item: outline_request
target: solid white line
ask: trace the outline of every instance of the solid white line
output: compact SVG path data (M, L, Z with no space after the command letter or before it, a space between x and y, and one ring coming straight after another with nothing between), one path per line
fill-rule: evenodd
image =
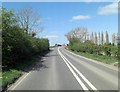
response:
M67 50L65 48L65 52L66 50L67 52L72 54L81 58L83 58L87 60L91 60L90 61L95 63L98 64L99 64L106 67L107 68L117 71L118 71L118 68L113 67L115 68L113 68L106 64L99 62L99 61L88 58L84 57L85 56L78 55Z
M83 77L83 74L71 63L68 59L64 57L73 68L83 79L93 90L97 90L87 79L87 77L86 79L84 75Z
M72 73L80 85L83 89L84 90L88 90L88 89L80 79L74 71L66 61L63 56L59 50L59 49L58 47L58 52L68 67L69 69Z
M17 84L10 90L14 90L25 78L31 73L27 73Z
M83 77L83 74L70 62L63 54L63 56L72 67L82 78L93 90L97 90L98 89L94 87L87 79L87 77L86 79L84 75Z

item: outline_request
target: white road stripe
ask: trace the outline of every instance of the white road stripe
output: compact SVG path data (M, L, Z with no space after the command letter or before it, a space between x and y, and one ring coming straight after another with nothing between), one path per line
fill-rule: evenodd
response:
M93 90L98 90L84 77L86 76L82 76L84 75L71 63L64 55L62 55L65 59L72 67L81 77L92 89ZM61 53L60 50L59 52Z
M74 71L66 61L65 59L59 50L58 48L58 51L60 55L68 67L69 69L72 73L80 85L83 89L84 90L88 90L88 89L80 79Z
M111 67L110 65L99 62L99 61L88 58L84 57L85 56L78 55L65 49L66 52L67 50L67 52L72 54L81 58L83 58L87 60L91 60L90 61L95 63L98 64L99 64L106 67L107 68L117 71L118 71L118 67L114 67L114 66Z
M19 78L20 81L16 82L18 83L10 90L13 91L25 78L32 72L28 73L20 80Z
M64 57L73 68L83 79L93 90L98 90L88 81L78 69L69 61L68 60L68 59Z

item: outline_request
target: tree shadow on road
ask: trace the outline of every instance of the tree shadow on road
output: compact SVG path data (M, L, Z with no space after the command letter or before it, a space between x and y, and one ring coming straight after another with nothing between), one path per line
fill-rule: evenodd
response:
M16 70L24 72L37 71L39 71L41 67L42 68L44 69L45 68L49 68L47 66L42 63L44 62L43 58L47 58L50 57L50 53L54 50L51 49L50 50L45 52L41 54L42 53L35 54L37 55L32 56L29 58L22 60L18 63L8 67L10 71L12 68L12 70ZM6 69L5 71L7 71Z
M4 72L8 72L12 74L13 76L12 72L13 74L13 71L17 72L15 71L19 72L20 71L22 72L20 73L15 76L14 74L15 77L11 80L13 81L9 83L7 82L3 87L2 85L2 89L3 91L7 90L7 86L12 84L13 83L21 76L25 73L28 73L32 71L40 71L41 69L45 69L50 68L44 64L45 60L42 59L45 58L49 57L50 53L54 50L50 50L46 52L45 52L41 54L42 53L35 54L37 55L32 56L29 58L21 60L18 64L18 61L17 63L12 65L13 66L9 65L9 67L6 67L8 68L4 70Z
M44 64L45 60L44 59L48 58L50 53L54 50L50 50L50 51L41 56L37 57L34 59L33 60L34 62L22 71L25 72L36 71L40 71L42 69L40 68L45 69L49 67Z

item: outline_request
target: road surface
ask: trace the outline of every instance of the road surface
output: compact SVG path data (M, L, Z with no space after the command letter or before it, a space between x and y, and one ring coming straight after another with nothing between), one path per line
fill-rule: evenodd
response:
M115 68L109 67L96 61L85 58L77 55L73 54L62 47L58 47L56 48L51 49L50 53L49 53L44 57L42 59L42 64L41 66L41 61L37 64L37 68L35 65L33 68L34 69L28 72L23 76L14 84L7 90L118 90L118 73L117 68Z

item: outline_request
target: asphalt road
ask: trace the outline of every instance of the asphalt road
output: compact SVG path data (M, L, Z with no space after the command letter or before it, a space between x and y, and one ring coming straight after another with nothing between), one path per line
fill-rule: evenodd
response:
M118 73L117 68L114 68L98 62L93 60L88 59L77 55L73 54L66 50L62 47L57 47L59 48L55 48L51 49L51 52L49 53L44 57L42 59L38 64L37 62L37 67L35 66L34 65L33 69L22 76L16 83L11 86L8 90L118 90ZM42 60L42 64L41 63Z

